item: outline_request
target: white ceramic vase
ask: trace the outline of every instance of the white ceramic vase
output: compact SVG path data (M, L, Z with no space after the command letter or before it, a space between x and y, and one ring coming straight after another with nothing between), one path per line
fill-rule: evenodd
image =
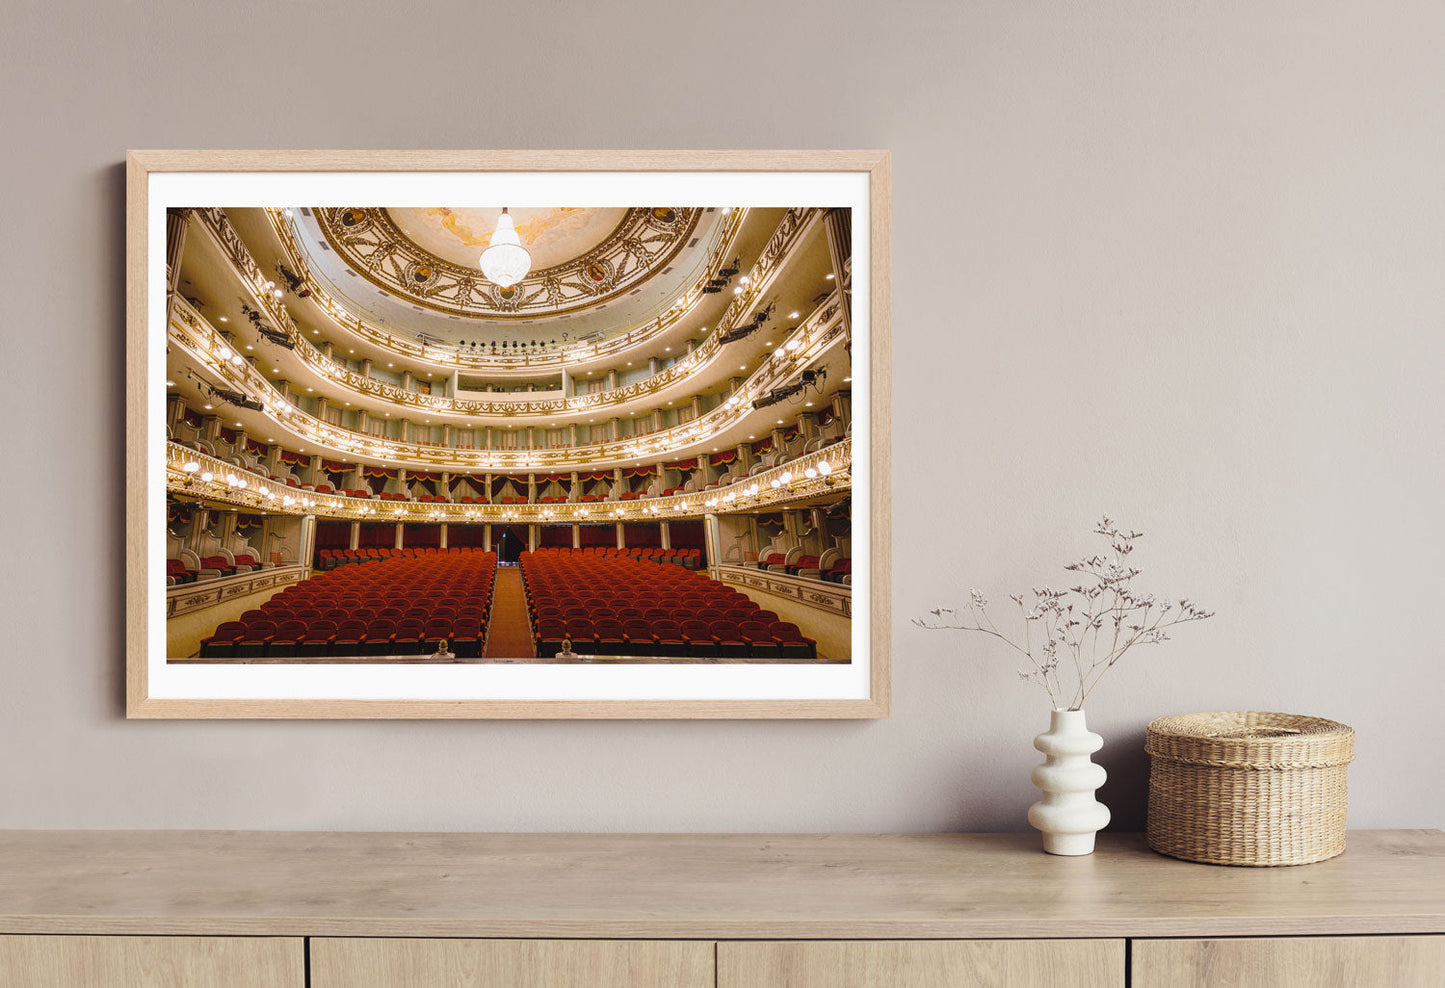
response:
M1032 782L1044 792L1044 798L1029 808L1029 823L1043 833L1043 847L1047 853L1062 855L1085 855L1093 852L1096 832L1105 826L1110 818L1110 811L1093 797L1106 778L1106 770L1090 761L1090 755L1102 747L1102 737L1087 730L1084 710L1053 709L1049 731L1036 737L1033 745L1046 756L1046 762L1032 770Z

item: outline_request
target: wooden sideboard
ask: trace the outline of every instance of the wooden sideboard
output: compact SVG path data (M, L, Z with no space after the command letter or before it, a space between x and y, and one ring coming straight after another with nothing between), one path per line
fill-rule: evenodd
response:
M1196 865L1154 855L1137 835L1102 835L1095 855L1067 859L1041 854L1037 835L584 835L0 831L0 984L20 986L214 986L348 988L419 986L643 988L828 988L1003 985L1104 986L1438 986L1445 982L1445 833L1437 831L1352 832L1343 857L1299 868L1251 869Z

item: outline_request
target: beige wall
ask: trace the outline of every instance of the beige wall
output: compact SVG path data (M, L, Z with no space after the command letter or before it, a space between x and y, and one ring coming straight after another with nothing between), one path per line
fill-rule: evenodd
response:
M1420 827L1445 824L1445 795L1428 741L1441 693L1440 562L1445 533L1441 368L1445 366L1445 7L1431 0L1389 3L938 2L511 5L504 9L457 1L414 8L368 0L197 6L176 1L75 5L25 1L10 12L0 50L5 129L3 272L5 453L25 479L5 485L7 648L0 655L0 827L293 827L582 830L910 830L1023 827L1044 704L1015 680L1013 662L981 640L951 640L910 629L906 618L978 586L999 593L1057 579L1101 511L1150 533L1139 551L1151 587L1194 594L1220 616L1117 670L1089 705L1115 779L1103 793L1124 825L1140 824L1143 725L1157 714L1249 706L1337 716L1361 731L1351 784L1353 826ZM127 723L121 719L123 211L121 158L127 147L891 147L894 156L896 566L894 718L879 723ZM71 467L84 482L36 491Z

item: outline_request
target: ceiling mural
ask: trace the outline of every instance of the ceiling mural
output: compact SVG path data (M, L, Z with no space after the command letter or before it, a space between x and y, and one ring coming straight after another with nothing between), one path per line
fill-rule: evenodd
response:
M596 248L617 231L627 217L628 209L558 208L523 208L509 209L519 237L532 257L532 268L538 271L562 265ZM475 271L480 253L488 247L502 209L428 207L424 208L387 208L386 212L403 235L423 251L470 271Z
M533 255L533 269L522 282L505 289L485 279L476 262L488 243L501 209L344 207L313 210L324 237L343 262L377 286L409 302L452 315L489 319L559 315L579 311L629 293L666 268L691 239L703 210L694 208L663 207L616 209L521 208L512 211L523 244Z

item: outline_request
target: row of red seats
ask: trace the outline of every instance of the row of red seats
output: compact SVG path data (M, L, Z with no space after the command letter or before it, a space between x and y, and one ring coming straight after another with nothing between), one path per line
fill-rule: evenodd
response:
M425 556L445 555L456 556L461 555L486 554L481 547L450 547L442 549L435 547L408 547L401 548L322 549L318 552L320 568L328 570L344 563L399 558L413 558Z
M549 656L560 649L563 638L572 640L574 651L596 654L758 658L816 658L816 642L736 590L688 570L643 565L641 560L596 554L541 551L521 555L522 569L538 656Z
M787 573L797 575L803 571L819 569L820 557L811 555L799 557L794 563L785 565L786 555L776 552L770 552L761 556L757 563L758 568L765 569L771 566L784 566ZM827 571L820 574L820 578L826 581L842 583L843 577L851 575L851 559L841 559L834 563Z
M365 567L347 567L315 575L276 594L258 608L245 612L239 621L225 623L200 643L202 657L295 657L426 654L433 652L441 640L455 641L451 651L459 657L480 656L490 613L496 566L495 553L434 553L390 559Z
M422 503L492 504L488 497L465 495L453 499L444 495L422 494L415 499ZM405 495L388 492L373 494L369 491L357 489L343 489L339 492L348 496L397 501L408 500ZM536 504L560 504L571 503L570 495L544 495L537 498ZM608 499L606 494L582 494L577 501L581 503L595 503L604 502ZM497 503L510 505L529 503L525 496L502 496ZM620 500L634 500L647 495L640 492L627 492L620 495ZM684 488L676 487L664 492L664 496L681 492ZM317 490L322 490L319 484Z
M240 566L248 566L253 570L259 569L260 564L257 558L248 554L233 555L234 563L219 555L207 557L201 560L200 568L218 570L223 577L233 575L238 571ZM199 571L188 568L183 561L177 558L167 558L166 563L166 575L177 583L193 583L199 576Z
M278 623L263 621L250 624L227 622L219 626L214 634L202 642L202 657L334 657L434 654L442 641L449 642L448 650L458 657L478 657L484 645L484 622L474 620L426 620L374 618L369 620L351 619L338 622L331 619L307 621L292 619Z
M534 639L540 655L556 655L570 641L574 652L581 654L713 658L816 658L816 644L801 634L796 625L785 622L708 622L697 620L620 621L608 619L591 620L574 618L566 620L546 619L539 622Z
M695 568L701 564L702 550L695 548L674 548L664 549L659 546L634 546L622 548L593 546L580 548L562 547L543 547L535 550L540 553L583 554L610 557L626 557L679 563Z

